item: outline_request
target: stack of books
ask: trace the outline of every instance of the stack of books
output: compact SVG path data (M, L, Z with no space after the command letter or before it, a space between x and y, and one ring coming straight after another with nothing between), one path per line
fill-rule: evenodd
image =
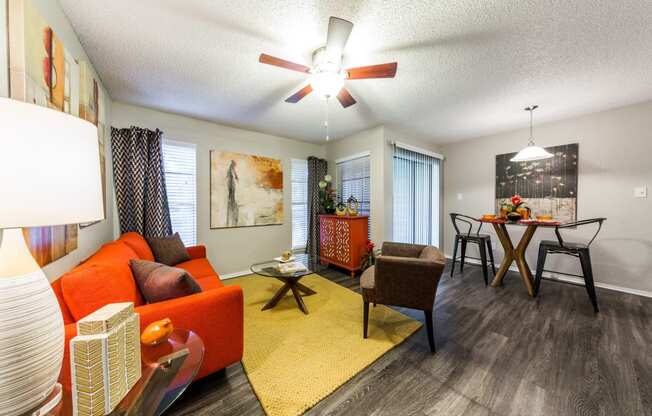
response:
M299 262L288 262L286 263L279 263L277 267L280 272L284 274L294 273L298 272L305 271L307 270L306 266Z

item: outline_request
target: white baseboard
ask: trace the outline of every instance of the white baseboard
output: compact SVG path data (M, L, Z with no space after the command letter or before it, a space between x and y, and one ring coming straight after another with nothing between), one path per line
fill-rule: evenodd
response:
M246 271L240 271L226 274L220 275L220 280L225 280L243 276L252 274L253 273L249 270L244 270Z
M624 287L600 282L594 282L594 286L601 288L635 295L652 298L652 292ZM556 273L548 272L544 272L543 276L547 279L576 284L584 286L584 280L578 277L568 276ZM472 259L465 259L465 263L480 264L480 260ZM513 264L508 270L518 273L518 268ZM452 259L452 255L444 255L448 259ZM497 270L500 266L499 263L494 264ZM536 271L532 271L533 276Z

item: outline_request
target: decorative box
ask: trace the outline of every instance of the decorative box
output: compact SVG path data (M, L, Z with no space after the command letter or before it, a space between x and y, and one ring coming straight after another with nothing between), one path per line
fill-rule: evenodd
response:
M73 409L75 415L86 416L106 415L116 407L141 376L141 362L139 334L139 315L134 313L133 302L108 304L77 322L77 336L70 341Z

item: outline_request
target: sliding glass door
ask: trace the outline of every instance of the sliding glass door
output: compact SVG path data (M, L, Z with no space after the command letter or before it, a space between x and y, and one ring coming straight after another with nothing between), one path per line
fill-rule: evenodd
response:
M394 149L393 164L393 240L399 242L422 244L439 246L440 224L440 159L433 156L396 145Z

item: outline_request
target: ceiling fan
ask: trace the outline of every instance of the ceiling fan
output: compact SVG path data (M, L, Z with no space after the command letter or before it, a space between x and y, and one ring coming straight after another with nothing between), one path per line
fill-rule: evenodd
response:
M346 80L368 79L375 78L394 78L398 66L396 62L345 69L342 66L342 57L345 46L353 27L353 23L336 17L330 17L329 22L326 46L320 48L314 51L312 57L312 68L310 67L265 54L260 55L259 62L309 74L311 75L309 84L285 100L289 103L296 103L313 91L323 98L329 98L336 95L342 106L346 108L356 103L356 101L344 86Z

